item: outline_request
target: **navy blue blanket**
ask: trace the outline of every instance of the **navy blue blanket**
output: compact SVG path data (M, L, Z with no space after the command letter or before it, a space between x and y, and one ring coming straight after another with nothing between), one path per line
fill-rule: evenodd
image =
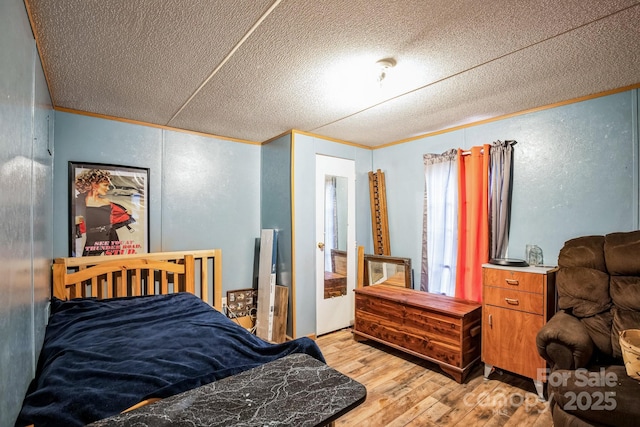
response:
M212 382L296 352L306 353L324 362L320 349L311 339L301 338L281 344L270 344L253 335L193 295L186 293L168 295L121 298L104 300L78 299L67 301L54 300L35 379L31 383L16 425L55 426L80 426L118 413L142 400L153 397L165 397Z

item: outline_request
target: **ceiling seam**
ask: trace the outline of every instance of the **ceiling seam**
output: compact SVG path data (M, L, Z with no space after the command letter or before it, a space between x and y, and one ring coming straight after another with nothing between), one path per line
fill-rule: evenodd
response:
M187 106L208 83L235 53L253 33L272 12L279 4L283 0L275 0L274 2L267 10L253 25L245 34L211 73L199 86L178 110L173 115L166 124L168 126Z
M608 18L624 11L640 6L639 2L609 14L574 27L528 45L517 49L471 67L409 91L380 102L358 111L329 122L307 130L309 132L314 132L326 126L332 125L341 121L355 116L389 102L395 100L412 93L417 92L432 86L463 74L467 72L481 67L532 47L546 42L597 22Z

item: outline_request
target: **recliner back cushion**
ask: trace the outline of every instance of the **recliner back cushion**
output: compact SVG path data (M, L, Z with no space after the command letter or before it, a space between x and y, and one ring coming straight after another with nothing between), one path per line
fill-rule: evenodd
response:
M610 294L614 305L622 309L629 310L640 311L640 276L610 276Z
M609 277L605 263L604 250L604 236L583 236L566 241L559 253L558 261L559 269L556 276L556 281L558 296L558 308L565 310L580 318L592 316L610 309L611 301L609 294Z
M622 330L640 327L640 230L632 232L625 232L611 233L605 236L604 252L607 268L611 276L610 281L610 294L614 305L612 309L613 321L611 332L611 339L614 357L622 357L619 342L619 335Z
M559 308L567 311L575 316L580 318L592 316L610 309L611 305L611 300L609 294L609 275L596 269L580 267L561 267L557 273L556 280L558 295L558 304Z
M558 262L559 267L582 267L599 270L603 272L607 272L603 248L604 244L604 236L583 236L566 241L559 253Z
M613 276L640 276L640 230L632 232L611 233L605 236L604 247L604 253L607 271Z

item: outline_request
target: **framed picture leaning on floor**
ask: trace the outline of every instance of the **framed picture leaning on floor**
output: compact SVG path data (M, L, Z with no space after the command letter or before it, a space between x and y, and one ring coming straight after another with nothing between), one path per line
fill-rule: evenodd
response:
M149 214L148 207L149 187L149 169L136 167L69 161L69 213L70 257L149 253Z

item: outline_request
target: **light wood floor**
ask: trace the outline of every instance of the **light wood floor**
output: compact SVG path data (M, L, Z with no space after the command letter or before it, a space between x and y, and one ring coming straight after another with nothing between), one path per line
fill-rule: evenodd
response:
M367 398L365 402L336 421L336 426L421 426L533 426L540 427L553 425L547 403L538 401L532 380L506 373L492 373L488 380L484 380L482 373L482 364L478 363L467 378L464 384L459 384L441 370L437 365L370 341L359 343L353 340L349 328L317 337L317 342L325 357L328 365L363 384L367 389Z

